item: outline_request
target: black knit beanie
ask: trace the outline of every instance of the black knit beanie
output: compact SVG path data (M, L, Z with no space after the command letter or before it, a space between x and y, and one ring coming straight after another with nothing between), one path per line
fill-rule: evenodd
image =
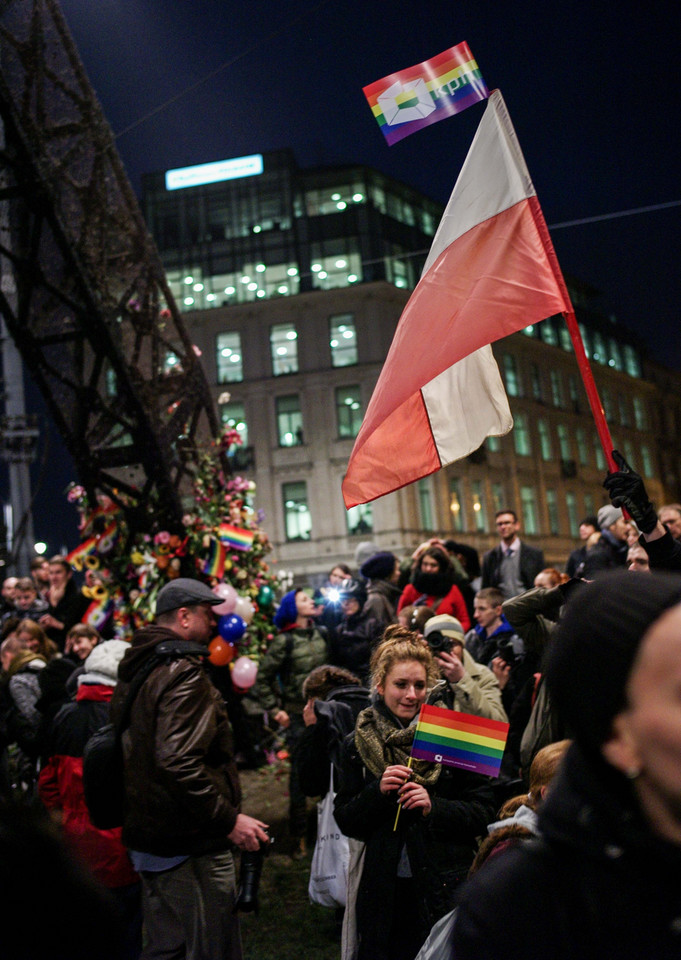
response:
M379 579L389 579L395 568L396 557L392 552L382 551L376 553L364 562L360 569L361 576L368 580Z
M598 750L610 734L613 719L626 705L626 684L641 641L648 629L665 611L681 601L681 576L662 574L648 575L619 571L601 577L577 592L567 604L564 614L552 638L545 675L552 701L571 736L584 747Z

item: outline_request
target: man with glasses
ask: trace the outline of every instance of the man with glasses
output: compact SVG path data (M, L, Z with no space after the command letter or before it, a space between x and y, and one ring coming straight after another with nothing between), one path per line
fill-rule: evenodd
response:
M544 555L542 550L528 546L519 539L518 534L520 526L516 513L508 508L495 513L496 528L500 538L500 543L484 555L482 565L482 587L496 587L501 591L505 599L509 599L533 587L535 577L545 566Z

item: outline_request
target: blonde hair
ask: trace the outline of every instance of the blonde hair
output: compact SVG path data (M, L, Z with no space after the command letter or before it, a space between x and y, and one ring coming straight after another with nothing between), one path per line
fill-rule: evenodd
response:
M535 807L542 799L542 788L547 787L554 777L572 740L566 739L549 744L538 751L533 760L530 768L529 781L528 805Z
M371 685L375 690L379 685L383 686L388 675L395 665L407 661L415 661L423 665L426 675L426 680L429 687L433 686L440 678L439 669L428 647L417 633L399 625L392 625L386 628L381 641L372 654L370 663Z

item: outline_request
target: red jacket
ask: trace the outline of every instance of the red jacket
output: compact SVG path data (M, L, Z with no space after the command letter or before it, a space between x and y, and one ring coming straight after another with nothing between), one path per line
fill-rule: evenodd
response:
M456 585L452 585L447 595L438 602L438 598L434 596L427 596L423 605L436 608L436 615L446 614L454 617L459 620L465 632L469 630L471 626L470 619L463 596ZM398 604L398 613L406 606L413 604L424 595L412 584L407 584L403 591Z
M86 865L103 885L110 888L122 887L135 883L139 879L132 867L126 850L121 841L121 828L98 830L91 823L84 797L82 781L82 755L85 744L91 735L108 721L108 710L113 688L101 685L80 684L76 701L64 705L57 714L53 723L49 748L50 756L39 776L38 789L42 801L49 810L61 810L64 837L78 859Z

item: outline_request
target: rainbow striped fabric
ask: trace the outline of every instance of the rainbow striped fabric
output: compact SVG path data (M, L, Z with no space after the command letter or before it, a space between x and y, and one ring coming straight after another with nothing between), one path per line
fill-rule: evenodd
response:
M220 523L217 529L217 533L221 542L232 549L245 550L249 550L252 546L255 534L253 531L243 528L233 526L226 523Z
M412 757L462 768L494 777L498 776L510 724L429 705L422 705L413 743Z
M97 546L98 537L93 535L66 555L65 559L77 572L83 569L84 558L96 550Z
M204 574L218 579L222 579L224 573L226 556L226 546L219 540L215 538L211 538L209 551L209 555L204 564L203 569Z
M461 111L489 96L489 91L466 42L462 42L431 59L383 78L362 89L389 146L422 128Z

